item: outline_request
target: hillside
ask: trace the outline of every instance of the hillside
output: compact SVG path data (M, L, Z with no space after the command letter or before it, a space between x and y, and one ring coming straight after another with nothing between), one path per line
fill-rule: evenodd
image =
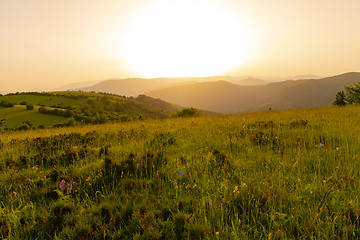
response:
M222 113L231 113L255 111L263 111L271 108L275 110L279 110L299 108L330 106L335 98L336 92L344 90L345 85L346 86L360 81L360 73L354 72L320 79L304 80L291 80L258 86L241 86L224 81L196 83L184 86L172 87L151 91L147 95L172 103L188 107L194 107Z
M98 92L113 93L118 95L131 96L135 97L146 92L159 88L166 86L171 85L173 82L166 78L147 79L139 78L130 78L128 79L114 79L106 80L89 87L80 88L79 90L87 92L93 91Z
M0 96L0 103L8 103L3 105L6 107L0 107L0 119L4 119L2 127L6 129L15 129L24 127L24 124L30 127L45 127L71 125L75 124L94 123L102 123L112 121L127 121L148 118L167 118L173 113L180 109L180 107L167 103L159 99L154 99L150 97L140 96L136 98L128 98L120 96L96 93L74 92L47 92L35 93L19 93ZM27 105L31 105L34 109L27 109Z
M0 200L2 207L0 226L0 239L7 239L205 239L360 239L359 157L360 151L360 110L358 106L346 106L289 111L276 111L184 119L148 120L64 128L0 133Z
M21 127L24 129L28 128L22 123L27 122L31 124L27 124L30 128L34 125L39 126L50 127L59 124L67 124L68 120L67 118L61 116L42 114L38 111L39 107L34 107L33 111L26 110L26 106L20 105L15 105L14 107L8 108L0 108L0 120L4 118L3 125L4 128L15 129ZM1 130L1 125L0 128Z
M249 78L240 79L240 80L231 81L229 82L233 83L243 86L248 86L265 85L270 83L266 81L261 79L253 78L249 77Z

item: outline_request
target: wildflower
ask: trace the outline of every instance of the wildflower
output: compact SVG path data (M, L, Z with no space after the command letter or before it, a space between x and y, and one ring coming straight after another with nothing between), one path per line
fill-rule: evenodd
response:
M185 171L184 166L183 168L182 166L178 168L177 173L179 176L183 176L185 173Z
M70 194L71 192L72 186L72 182L67 182L69 183L66 183L67 194Z
M66 188L66 193L69 194L71 193L72 185L73 185L72 182L67 182L63 179L60 184L59 187L62 192L64 192Z
M215 235L218 236L219 236L219 232L215 232Z
M65 183L66 183L64 179L61 181L61 182L59 187L62 192L65 190Z

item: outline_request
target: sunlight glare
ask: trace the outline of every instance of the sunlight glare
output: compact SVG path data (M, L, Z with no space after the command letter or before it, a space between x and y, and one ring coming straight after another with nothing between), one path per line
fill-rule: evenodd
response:
M246 21L226 7L212 2L182 0L161 2L155 5L150 5L135 15L128 28L125 45L121 52L129 63L129 68L134 72L144 77L197 77L218 75L230 70L250 59L254 42L253 31Z

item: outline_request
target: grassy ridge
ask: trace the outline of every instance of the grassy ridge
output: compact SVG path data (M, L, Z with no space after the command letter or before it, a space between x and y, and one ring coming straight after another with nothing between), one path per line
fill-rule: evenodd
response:
M1 170L0 181L1 201L0 235L4 238L27 239L33 238L44 239L273 239L355 239L360 237L359 203L359 165L360 111L358 107L350 106L342 108L331 108L182 119L150 120L117 124L94 125L63 129L41 130L0 134L0 164Z

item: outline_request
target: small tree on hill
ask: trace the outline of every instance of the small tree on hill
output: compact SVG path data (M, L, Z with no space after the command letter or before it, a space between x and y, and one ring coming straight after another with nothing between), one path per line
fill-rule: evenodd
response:
M34 108L34 106L30 104L27 104L26 107L27 110L33 110Z
M178 110L174 115L176 117L191 117L200 116L201 114L201 112L197 109L192 107L190 108L183 108L182 110Z
M355 86L350 85L345 87L346 91L346 99L348 103L353 104L359 104L360 102L360 82L356 84L353 85Z
M340 106L345 106L346 104L346 100L345 102L346 96L344 92L345 91L340 91L338 92L337 93L335 98L335 102L334 100L333 105Z

